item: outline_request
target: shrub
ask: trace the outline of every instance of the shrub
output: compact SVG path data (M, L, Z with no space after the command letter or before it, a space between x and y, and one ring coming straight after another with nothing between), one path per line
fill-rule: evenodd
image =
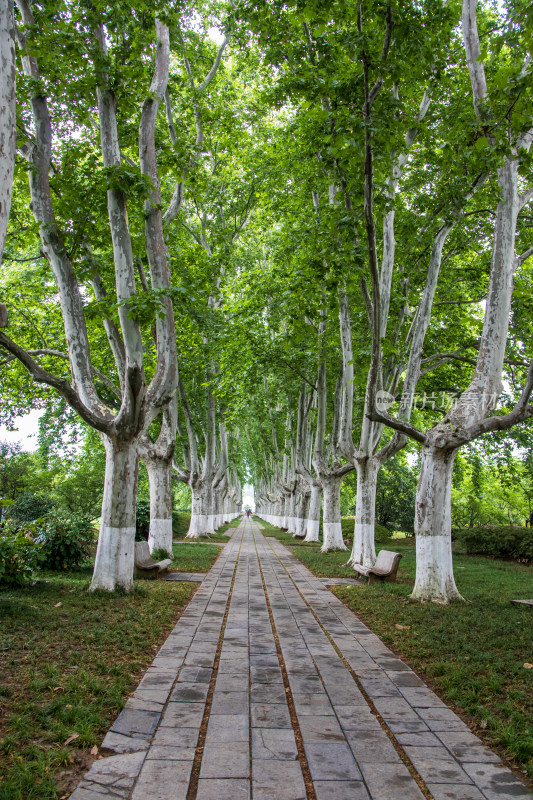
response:
M463 543L468 554L478 554L504 558L510 558L528 563L533 561L533 530L529 528L517 528L509 526L487 528L479 527L467 528L454 531L454 538Z
M375 525L375 543L389 543L392 536L392 531L386 527L377 523Z
M138 501L137 505L135 541L147 541L149 533L150 511L150 504L146 501Z
M190 512L173 511L172 516L172 527L174 536L179 536L187 534L189 529L191 514Z
M52 509L54 504L50 499L40 494L35 494L31 492L24 492L18 497L13 505L9 508L8 513L9 517L17 522L33 521L46 516Z
M40 560L41 546L34 541L33 533L30 528L17 530L9 524L0 528L0 586L16 586L21 585L31 578Z
M38 523L38 532L35 540L41 544L41 562L44 567L54 570L69 569L77 569L90 557L94 543L95 535L89 518L80 515L68 514L50 516Z

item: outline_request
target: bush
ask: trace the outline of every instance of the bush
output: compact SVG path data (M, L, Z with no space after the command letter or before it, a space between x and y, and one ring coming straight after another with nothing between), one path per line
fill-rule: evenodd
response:
M375 543L389 543L392 537L392 531L386 527L377 523L375 525Z
M186 535L189 529L191 514L190 512L173 511L172 516L172 524L173 534L176 536Z
M30 528L17 530L9 524L0 528L0 586L18 586L30 579L39 563L42 547L34 541L33 534Z
M510 558L528 563L533 561L533 528L517 528L509 526L487 528L481 527L466 528L454 531L454 538L463 543L468 554L477 554L505 558Z
M149 533L150 511L150 505L148 501L138 501L136 515L136 524L135 541L147 541Z
M35 494L31 492L24 492L18 497L13 505L9 508L8 513L9 517L17 522L33 521L46 516L52 509L54 504L50 499L40 494Z
M90 558L95 539L95 535L89 518L80 515L70 514L49 516L38 524L36 540L41 546L41 562L44 567L52 570L71 569L77 569Z

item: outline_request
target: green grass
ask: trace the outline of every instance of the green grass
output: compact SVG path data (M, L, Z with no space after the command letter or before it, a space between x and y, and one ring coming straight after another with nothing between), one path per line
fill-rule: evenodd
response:
M240 523L240 518L238 518L229 523L225 524L220 527L215 534L211 534L201 538L197 541L202 542L210 542L219 543L228 541L228 535L224 535L226 531L233 532L233 529L237 527ZM188 523L187 527L176 534L174 527L173 540L176 541L187 541L186 536L188 529ZM183 515L188 516L190 520L190 515Z
M222 548L214 544L209 543L204 538L196 542L192 541L181 544L177 543L173 545L173 550L174 560L170 568L172 570L177 570L181 572L207 572L213 564L214 560L219 554ZM224 541L228 542L228 537L224 537Z
M333 590L357 615L432 686L445 701L461 713L476 733L499 752L503 758L519 767L523 778L533 778L533 670L523 666L533 662L533 614L531 608L512 606L510 599L533 597L533 568L508 561L455 554L454 563L457 586L467 601L446 607L410 602L408 596L414 583L415 569L415 544L413 539L394 539L394 549L403 553L397 582L355 587L337 587ZM293 553L318 576L354 576L353 571L342 566L349 556L346 552L321 553L313 546L294 547ZM280 533L275 536L281 540L286 534ZM399 630L396 625L410 626Z
M34 586L0 591L0 800L47 800L68 794L94 759L89 750L100 741L178 618L181 610L196 589L194 584L159 581L137 581L132 595L87 593L92 568L74 573L44 573ZM202 544L179 546L179 568L189 571L207 571L219 554L221 548ZM73 732L79 736L68 745L64 743Z

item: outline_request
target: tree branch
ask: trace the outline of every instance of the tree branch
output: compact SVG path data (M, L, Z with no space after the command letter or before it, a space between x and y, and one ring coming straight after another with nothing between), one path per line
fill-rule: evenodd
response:
M0 330L0 346L2 346L22 363L32 377L35 382L47 385L59 392L84 421L97 430L108 434L112 428L114 419L112 414L108 411L105 418L99 414L95 414L84 404L76 391L66 379L56 377L44 369L32 358L30 354L14 342Z

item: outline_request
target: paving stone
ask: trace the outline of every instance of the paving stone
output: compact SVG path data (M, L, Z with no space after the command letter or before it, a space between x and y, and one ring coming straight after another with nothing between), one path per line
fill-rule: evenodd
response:
M313 781L317 800L370 800L370 796L364 784L360 781L331 781Z
M104 797L111 797L106 787L100 787L94 784L89 784L82 780L78 785L74 792L69 797L73 800L103 800ZM129 789L124 789L114 788L112 797L116 800L123 798L126 800L129 794Z
M161 719L161 726L168 727L201 727L205 706L203 703L191 703L185 702L181 703L173 702L169 702Z
M250 784L249 780L243 779L205 779L201 778L198 783L198 792L195 800L250 800Z
M441 742L437 735L427 731L423 733L402 733L396 734L396 739L401 746L411 746L440 747Z
M130 800L146 800L147 797L153 800L186 800L187 793L192 766L192 761L145 760Z
M128 736L137 736L146 738L150 738L153 734L161 716L161 712L157 712L125 708L119 715L110 730L115 733L119 733Z
M252 703L268 703L273 704L286 703L286 693L284 685L274 684L256 684L251 687L251 693L250 697Z
M387 672L387 675L392 682L398 687L423 687L424 685L423 681L413 672L409 671L404 671L400 672Z
M94 762L84 778L85 788L104 793L109 791L109 787L121 791L130 791L143 765L146 755L145 751L107 757Z
M248 691L249 680L248 679L248 675L238 674L225 673L217 675L215 687L217 691Z
M296 762L267 760L252 761L252 790L254 800L306 800L307 795L300 765Z
M200 778L250 778L250 754L248 742L227 742L208 742L204 748L200 771Z
M275 667L279 669L279 660L277 652L272 652L268 653L262 653L260 654L256 653L250 655L250 660L251 668L258 667Z
M211 709L211 714L247 714L249 710L249 696L248 692L233 692L219 691L215 685Z
M382 730L380 723L368 707L335 705L334 709L341 725L346 730L366 730L370 731L375 730Z
M426 687L413 687L399 686L399 690L403 696L412 707L417 708L428 707L432 708L439 707L445 707L445 705L431 690Z
M334 713L333 707L328 697L325 693L321 695L319 694L297 694L293 694L293 699L298 717L310 715L314 716L333 715Z
M427 783L453 783L468 784L472 782L470 778L464 771L446 748L405 746L405 752L422 778Z
M210 715L207 731L207 742L227 742L230 737L232 741L239 742L249 742L250 732L250 724L248 712L244 714L228 715Z
M252 759L296 760L298 753L295 738L292 730L283 728L252 728Z
M209 684L211 680L213 670L205 667L191 667L182 667L178 679L178 683L204 683Z
M181 727L177 728L165 727L160 726L153 739L152 746L171 746L183 748L196 748L199 736L199 727Z
M417 709L417 713L432 731L468 731L467 725L450 709L445 707L443 708L421 708Z
M423 795L407 769L403 764L373 764L367 763L360 766L366 784L371 796L377 800L422 800Z
M170 701L184 703L205 702L209 689L209 684L205 683L178 683L170 696Z
M169 671L165 670L153 670L149 669L145 674L138 687L139 690L157 690L169 693L176 679L176 670L175 668Z
M174 761L172 760L183 761L194 760L196 752L196 747L182 747L174 745L162 745L152 744L147 754L147 759L166 760Z
M467 774L471 777L474 783L482 792L486 796L487 800L510 800L513 798L532 798L532 794L523 783L516 778L510 770L493 764L463 763L463 768Z
M101 751L108 751L119 754L142 751L148 748L149 744L146 739L131 737L109 731L106 735L100 747Z
M357 766L351 750L345 742L331 741L316 742L308 744L304 741L304 747L311 774L312 780L361 780L361 774Z
M283 728L292 728L288 707L284 704L257 703L252 703L251 708L251 721L252 727Z
M334 716L313 716L309 715L302 717L299 721L300 729L304 743L309 743L327 741L345 741L345 736L337 720Z
M398 762L400 758L391 741L383 730L377 731L363 731L354 730L350 731L346 731L346 737L355 758L358 763L367 762L373 763L380 762Z
M486 800L485 796L480 792L478 788L472 785L458 784L429 784L428 788L435 800Z

